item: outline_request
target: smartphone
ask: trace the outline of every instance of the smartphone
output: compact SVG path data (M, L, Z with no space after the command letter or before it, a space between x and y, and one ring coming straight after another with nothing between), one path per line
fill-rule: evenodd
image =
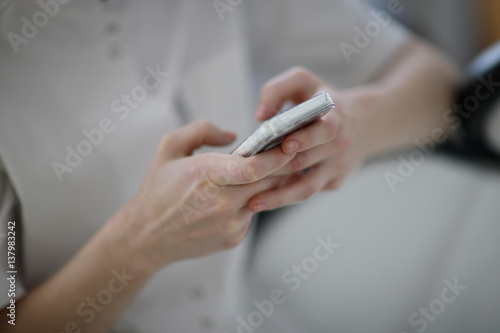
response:
M288 110L279 113L262 123L260 127L237 147L231 154L249 157L271 148L281 143L286 136L312 123L333 109L335 105L328 93L324 92Z

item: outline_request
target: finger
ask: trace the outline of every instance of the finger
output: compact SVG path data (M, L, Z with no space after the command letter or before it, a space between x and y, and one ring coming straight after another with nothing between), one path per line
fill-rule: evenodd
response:
M220 228L223 232L225 236L229 238L241 232L251 221L252 216L254 213L247 208L249 207L242 207L238 210L235 210L233 214L232 213L232 218L226 217L226 221L221 221Z
M239 218L238 218L229 225L232 230L231 235L228 239L224 240L222 246L226 249L234 248L242 242L247 234L251 226L253 221L252 215L255 214L246 207L243 207L238 214Z
M280 176L293 174L304 170L311 167L328 158L332 158L336 155L332 153L331 145L327 144L324 144L296 154L294 158L288 163L280 169L273 173L272 176Z
M262 193L274 189L278 188L283 182L285 177L281 176L275 177L267 177L261 180L254 183L242 185L231 186L230 189L232 198L241 198L240 203L241 201L241 207L245 206L249 199L259 193Z
M201 120L190 124L165 136L160 144L160 148L168 157L173 158L192 155L193 151L205 145L216 146L226 145L234 141L236 135L232 132L223 130L206 120Z
M279 187L283 181L283 176L277 177L267 177L254 183L244 185L226 186L219 186L209 182L206 186L199 187L198 192L193 193L192 202L190 201L189 205L191 205L199 211L205 210L228 211L232 211L246 207L249 199L255 195Z
M295 182L263 193L261 193L250 199L248 205L251 210L255 212L259 212L265 210L271 210L289 205L309 199L325 185L326 169L320 165L300 177L301 178Z
M323 190L329 191L330 190L335 190L341 187L344 182L346 177L344 176L340 176L328 182L323 188Z
M207 163L207 177L215 184L219 186L236 185L248 184L256 182L268 176L288 163L294 156L283 153L280 147L277 147L248 158L240 156L232 155L212 154L211 158Z
M300 152L325 143L331 141L336 136L338 125L337 117L328 115L328 117L325 116L312 124L287 136L283 141L281 145L283 152L289 154Z
M262 88L259 105L255 114L256 119L262 121L268 119L278 112L285 101L289 100L297 104L301 103L314 96L320 85L321 81L308 71L299 67L294 67L267 82Z
M235 209L246 207L249 199L259 193L265 192L279 187L282 183L284 177L281 176L277 177L267 177L254 183L243 185L228 186L224 187L213 185L209 188L204 188L202 193L199 195L208 198L211 206L223 206L225 207L229 205Z

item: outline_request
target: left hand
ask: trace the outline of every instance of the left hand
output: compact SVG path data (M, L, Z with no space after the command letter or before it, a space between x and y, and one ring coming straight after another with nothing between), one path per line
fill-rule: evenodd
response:
M320 119L307 127L289 135L282 141L281 148L286 155L296 153L296 157L272 175L289 175L288 180L278 188L263 192L253 197L249 202L249 208L255 211L270 210L302 201L307 199L320 190L331 190L339 188L347 176L367 155L367 141L362 121L351 108L352 104L347 96L332 87L307 70L297 67L289 70L271 80L265 84L261 92L260 104L255 114L256 118L261 121L268 119L277 113L286 100L298 104L322 92L328 92L337 106Z

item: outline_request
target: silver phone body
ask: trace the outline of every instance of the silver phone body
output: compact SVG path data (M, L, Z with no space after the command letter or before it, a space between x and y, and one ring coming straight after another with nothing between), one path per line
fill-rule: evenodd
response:
M328 93L324 92L286 111L282 112L267 120L254 132L235 149L231 154L249 157L271 148L281 143L286 136L291 133L312 123L330 111L335 105Z

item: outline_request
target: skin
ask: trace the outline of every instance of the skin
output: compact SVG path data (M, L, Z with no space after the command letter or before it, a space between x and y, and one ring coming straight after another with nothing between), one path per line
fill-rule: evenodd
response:
M436 127L447 128L442 116L452 100L455 89L460 81L457 71L447 60L423 43L414 40L373 83L347 91L339 91L303 68L294 68L273 79L263 87L256 119L265 120L275 114L286 99L299 103L322 91L329 91L338 107L316 123L287 137L281 146L249 158L219 154L203 154L191 156L194 150L204 145L222 146L235 140L234 134L224 131L205 121L196 122L166 136L161 141L140 188L134 198L115 214L93 238L60 271L16 302L16 326L7 325L7 320L0 320L0 332L32 332L35 326L39 332L107 332L150 278L167 265L188 258L196 257L231 248L239 244L250 226L252 215L257 211L285 206L308 198L318 191L338 188L351 170L369 156L394 149L410 146L414 140L426 136ZM134 278L90 321L86 322L75 311L81 302L109 287L113 269ZM299 147L292 151L289 145L295 140ZM6 319L7 309L3 308L0 316ZM310 167L309 173L296 173Z
M274 209L305 200L321 190L333 190L339 188L351 171L368 157L390 151L414 146L416 140L429 136L433 129L440 128L447 133L452 123L444 121L443 116L451 106L456 90L461 85L461 78L454 66L440 54L422 42L413 40L406 48L397 60L373 82L350 90L342 91L338 90L309 71L300 67L294 68L269 81L262 89L259 106L255 114L256 119L263 121L274 115L286 100L300 103L322 92L329 92L336 104L336 108L313 124L286 137L281 146L284 153L296 155L292 161L273 175L292 175L283 186L259 194L250 200L249 207L256 212ZM309 169L304 173L299 171Z

